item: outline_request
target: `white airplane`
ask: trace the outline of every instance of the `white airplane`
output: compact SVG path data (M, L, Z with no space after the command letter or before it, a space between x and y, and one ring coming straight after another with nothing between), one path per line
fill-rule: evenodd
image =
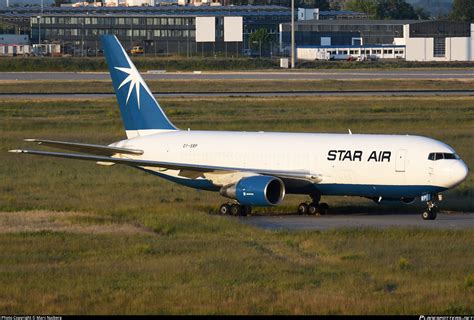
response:
M82 153L65 153L31 150L9 150L13 152L94 161L102 165L124 164L189 187L218 192L223 196L235 200L220 206L220 214L249 215L253 206L275 206L282 202L286 194L308 194L313 201L301 203L298 207L299 214L324 214L329 206L320 202L321 196L334 195L362 196L379 202L383 200L400 200L405 203L411 203L418 199L427 203L427 208L422 214L422 219L436 219L437 201L441 200L440 193L461 183L468 175L468 168L451 147L439 141L427 137L402 135L294 133L203 131L181 130L174 126L165 114L116 37L112 35L104 35L101 39L126 132L127 139L113 143L108 146L35 139L25 139L43 145Z

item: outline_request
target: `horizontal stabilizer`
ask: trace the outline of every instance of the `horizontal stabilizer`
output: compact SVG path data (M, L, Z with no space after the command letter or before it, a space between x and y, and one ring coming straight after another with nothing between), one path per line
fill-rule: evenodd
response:
M67 150L92 154L106 156L111 156L115 154L125 154L142 155L144 151L140 150L132 149L115 147L99 145L78 143L58 141L47 140L39 139L24 139L24 141L31 142L35 142L41 145Z

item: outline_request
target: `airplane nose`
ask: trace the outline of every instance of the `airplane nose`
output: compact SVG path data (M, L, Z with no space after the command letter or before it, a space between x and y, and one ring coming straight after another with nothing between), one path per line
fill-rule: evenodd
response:
M467 165L461 160L457 161L451 165L451 178L456 185L459 184L465 180L467 176L469 171Z

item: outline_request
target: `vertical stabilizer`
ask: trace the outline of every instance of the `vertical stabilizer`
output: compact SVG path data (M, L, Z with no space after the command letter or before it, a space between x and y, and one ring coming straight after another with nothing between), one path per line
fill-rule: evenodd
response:
M128 138L130 138L141 135L145 135L162 131L177 130L167 117L154 97L151 91L148 87L115 35L102 35L101 39L104 51L116 96L120 109L122 119Z

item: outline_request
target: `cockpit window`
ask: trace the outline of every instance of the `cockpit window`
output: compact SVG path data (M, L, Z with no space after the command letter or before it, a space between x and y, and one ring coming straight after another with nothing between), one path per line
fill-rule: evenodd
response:
M428 160L437 161L435 160L448 159L459 159L459 157L457 154L453 153L430 153L428 157Z

